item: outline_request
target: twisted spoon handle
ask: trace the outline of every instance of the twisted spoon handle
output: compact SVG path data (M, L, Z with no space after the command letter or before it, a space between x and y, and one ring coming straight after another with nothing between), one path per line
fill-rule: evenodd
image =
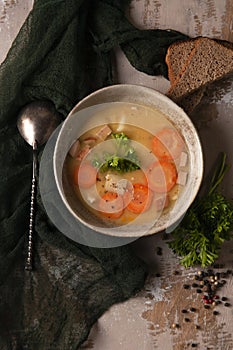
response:
M25 270L32 270L32 255L33 241L34 221L34 212L36 189L36 183L37 163L37 142L35 141L32 146L33 146L33 166L32 181L31 190L30 211L29 229L28 236L28 242L27 257L26 261Z

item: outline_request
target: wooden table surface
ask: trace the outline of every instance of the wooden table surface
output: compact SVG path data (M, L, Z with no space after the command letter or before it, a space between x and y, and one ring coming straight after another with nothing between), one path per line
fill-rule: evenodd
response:
M151 350L155 349L164 350L203 349L228 350L233 349L233 279L232 272L225 276L226 283L219 291L219 297L228 297L228 302L232 306L227 307L222 304L205 310L201 297L192 286L199 268L184 269L168 247L161 234L157 234L150 237L141 239L133 244L135 250L150 266L150 274L142 291L128 301L111 307L98 321L94 326L87 341L80 349L109 350ZM130 4L129 19L137 26L144 29L150 28L175 29L194 37L199 35L218 38L233 41L233 0L135 0ZM209 95L207 100L200 104L191 117L196 126L202 142L205 162L205 174L212 166L219 151L225 151L228 156L228 161L233 165L233 79L229 78L217 85ZM0 62L3 60L12 42L33 4L33 0L0 0ZM131 67L121 51L117 49L116 56L118 83L133 83L151 87L165 93L170 83L164 78L152 77L137 71ZM214 271L221 272L233 269L233 240L224 245L219 262L224 265ZM228 198L233 198L233 168L225 177L223 187L224 193ZM188 284L190 288L184 290L184 284ZM217 315L212 314L214 310L219 311ZM173 324L179 324L178 328L173 328ZM196 308L192 313L189 308ZM183 309L189 311L184 314Z

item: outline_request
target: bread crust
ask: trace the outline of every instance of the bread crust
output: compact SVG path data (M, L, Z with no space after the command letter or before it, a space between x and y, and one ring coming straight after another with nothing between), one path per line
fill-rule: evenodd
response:
M170 81L171 85L173 85L178 77L182 74L182 72L185 68L185 63L187 63L189 56L195 45L196 38L192 38L194 39L190 39L173 43L169 48L167 52L166 58L166 62L168 67L168 77ZM179 100L178 103L188 114L192 112L199 103L204 95L205 88L203 87ZM174 61L173 55L177 56L178 51L178 59Z

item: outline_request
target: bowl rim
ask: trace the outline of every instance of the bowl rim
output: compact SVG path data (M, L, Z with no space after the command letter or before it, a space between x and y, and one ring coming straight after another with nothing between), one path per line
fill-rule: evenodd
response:
M192 204L200 188L203 179L204 169L204 163L202 147L200 139L196 128L191 120L184 110L168 97L162 93L152 88L141 85L133 84L117 84L113 85L107 86L93 92L82 99L74 106L68 114L59 132L56 142L54 150L53 161L53 168L56 186L63 202L71 214L73 216L80 222L85 226L100 233L105 234L109 236L124 237L132 237L132 235L127 235L126 231L120 232L119 231L119 235L115 233L111 235L111 230L100 227L93 227L93 224L90 224L77 215L70 206L66 199L62 188L60 187L56 165L57 155L59 144L63 131L72 115L86 108L85 104L94 97L109 91L115 92L113 91L126 88L131 89L137 89L152 94L164 102L166 102L170 105L172 110L176 109L175 110L181 114L183 118L189 125L194 133L196 142L195 147L199 155L198 157L200 161L198 165L198 179L196 183L194 191L192 191L192 195L189 200L188 205L186 203L184 212L181 213L180 216L175 218L169 226L165 223L165 224L158 226L160 227L155 226L144 235L147 236L160 232L167 229L172 225L176 224ZM105 102L100 102L96 104L101 104ZM139 103L135 101L135 103L141 104Z

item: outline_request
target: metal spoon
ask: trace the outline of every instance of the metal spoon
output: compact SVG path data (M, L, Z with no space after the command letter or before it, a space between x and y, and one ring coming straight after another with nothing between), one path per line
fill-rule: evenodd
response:
M38 158L37 151L39 146L44 144L49 138L53 131L54 131L61 121L61 116L56 110L52 102L48 101L33 101L21 109L18 117L17 124L18 129L21 135L27 143L31 145L33 149L33 160L32 183L31 190L30 213L30 217L28 239L28 246L26 263L25 268L27 270L32 270L32 250L33 238L34 216L34 209L35 195L37 175L37 168Z

